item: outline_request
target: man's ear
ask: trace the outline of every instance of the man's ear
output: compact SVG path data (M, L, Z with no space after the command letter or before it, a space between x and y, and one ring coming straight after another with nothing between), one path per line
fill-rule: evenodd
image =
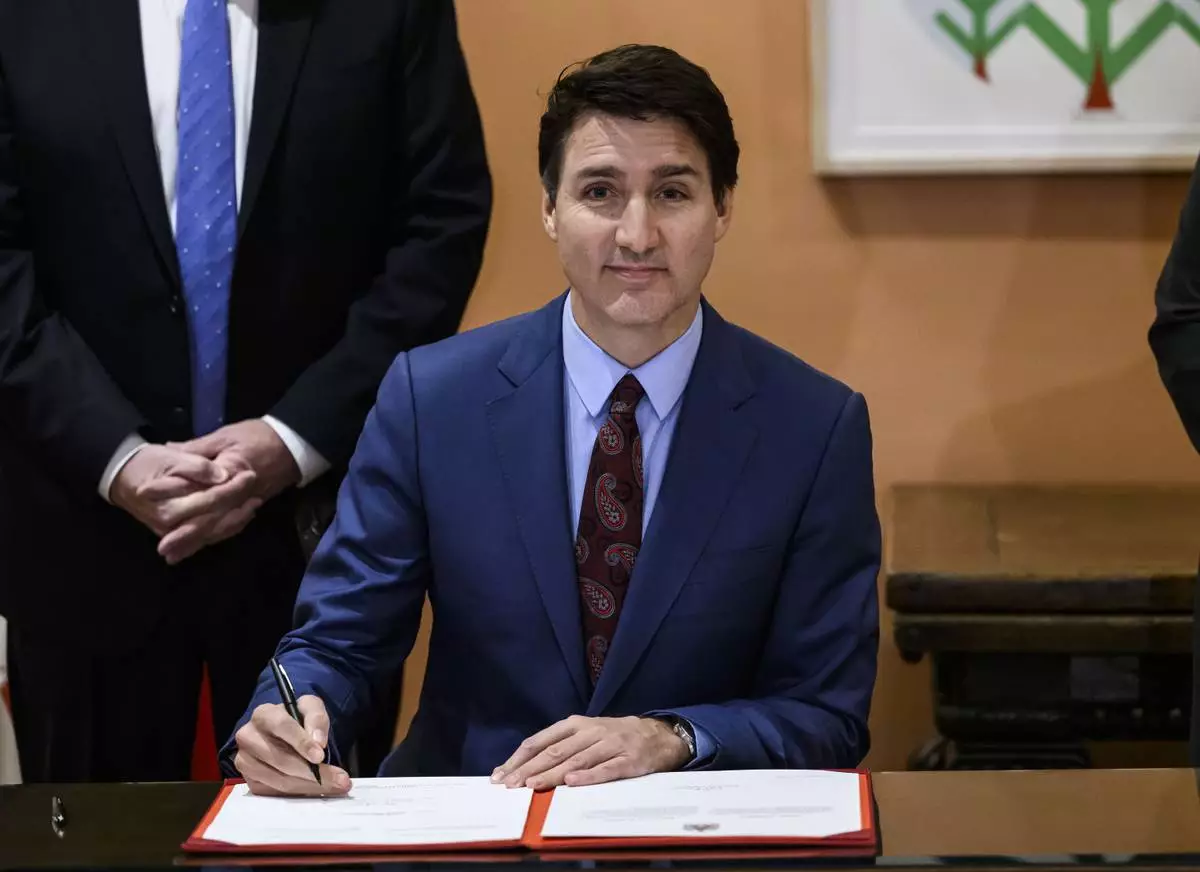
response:
M717 213L717 221L715 238L718 242L726 233L732 220L733 206L733 189L725 191L723 198L717 203L716 209Z
M551 240L557 242L558 234L557 227L555 202L551 198L549 192L543 187L542 200L542 216L543 226L546 233Z

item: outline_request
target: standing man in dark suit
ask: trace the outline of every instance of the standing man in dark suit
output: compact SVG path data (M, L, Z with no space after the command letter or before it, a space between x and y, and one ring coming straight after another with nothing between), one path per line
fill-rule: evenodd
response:
M1197 164L1182 210L1174 241L1156 287L1156 317L1149 333L1150 344L1157 361L1160 375L1194 447L1200 452L1200 164ZM1193 695L1190 740L1190 757L1193 766L1200 766L1200 584L1197 584L1194 606L1193 659Z
M13 705L26 780L150 780L187 778L203 664L211 674L215 733L227 736L290 615L304 563L295 525L300 502L314 504L339 481L382 377L398 351L454 334L480 266L492 198L480 122L458 41L452 0L37 0L0 0L0 612L9 618ZM397 679L381 676L380 694Z

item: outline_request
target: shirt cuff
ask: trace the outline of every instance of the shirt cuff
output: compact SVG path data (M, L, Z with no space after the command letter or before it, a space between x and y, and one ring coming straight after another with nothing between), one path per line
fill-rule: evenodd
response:
M111 503L110 495L111 487L117 476L132 457L146 445L147 441L137 433L132 433L119 444L110 461L104 471L98 487L98 492L103 499Z
M286 424L270 415L265 415L261 419L275 431L294 459L301 474L300 488L306 486L330 468L330 464L317 450Z

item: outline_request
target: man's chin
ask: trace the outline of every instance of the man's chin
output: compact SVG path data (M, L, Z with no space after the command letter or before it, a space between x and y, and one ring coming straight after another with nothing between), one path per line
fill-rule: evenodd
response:
M631 328L647 327L663 323L680 305L662 290L646 289L627 290L606 309L606 314L612 322L618 325Z

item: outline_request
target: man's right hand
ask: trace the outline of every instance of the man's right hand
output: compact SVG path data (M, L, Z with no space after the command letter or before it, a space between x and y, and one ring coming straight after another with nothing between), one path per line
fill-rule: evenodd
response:
M247 522L261 501L252 498L257 476L244 462L241 468L231 469L202 457L162 445L151 444L143 447L128 461L111 484L110 497L113 504L123 509L160 537L192 519L208 516L216 520L232 513L245 514ZM183 488L167 494L156 493L152 484L165 479L183 483Z
M351 784L348 774L342 769L323 763L329 730L329 720L323 701L315 695L304 695L297 700L297 706L304 719L306 727L301 727L280 704L262 704L255 709L251 718L235 735L238 751L233 761L252 793L267 795L308 795L315 796L342 795L349 791ZM316 783L309 762L320 764L321 784Z

